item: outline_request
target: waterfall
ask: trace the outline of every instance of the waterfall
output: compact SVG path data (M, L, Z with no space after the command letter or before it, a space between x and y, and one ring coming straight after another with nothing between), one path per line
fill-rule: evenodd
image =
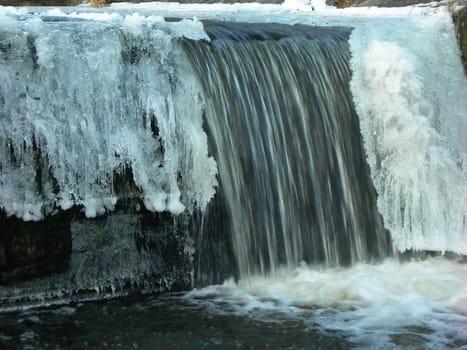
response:
M282 5L240 4L119 3L105 8L0 8L0 324L0 344L5 348L87 347L134 348L375 348L458 349L467 343L467 78L462 68L450 13L440 4L391 9L364 8L334 9L320 1L285 1ZM123 297L103 303L84 302Z
M233 245L241 276L277 271L283 265L294 268L302 261L323 262L328 265L347 264L389 255L390 244L375 204L376 200L362 146L358 118L353 107L349 86L350 75L348 37L351 29L341 28L312 28L296 26L205 23L205 29L212 41L207 43L185 41L185 51L198 75L203 88L208 132L211 136L220 179L232 224Z
M2 224L14 216L22 222L45 222L58 213L77 207L88 219L112 214L126 198L136 198L127 221L139 225L133 213L159 213L165 225L178 219L201 218L194 234L183 227L184 239L179 240L190 266L193 254L217 254L203 262L216 268L229 265L233 253L241 278L296 268L301 262L334 266L376 261L397 252L427 250L467 254L466 195L466 80L461 67L449 15L441 10L433 10L437 17L400 15L352 18L348 16L314 16L294 13L271 5L255 25L250 23L255 6L249 5L230 23L230 8L223 8L222 21L213 21L214 15L175 5L181 10L165 18L154 14L130 13L123 7L106 11L66 13L54 9L40 15L13 8L0 8L0 202ZM79 248L79 236L88 229L73 222L72 256ZM205 18L180 20L172 18L189 10ZM218 209L226 219L211 225L208 216L215 216ZM102 225L108 234L120 219L115 218ZM145 244L127 244L136 250ZM199 248L208 240L209 250ZM196 248L192 244L189 235L195 236ZM228 276L218 275L216 282ZM217 230L210 234L202 230Z

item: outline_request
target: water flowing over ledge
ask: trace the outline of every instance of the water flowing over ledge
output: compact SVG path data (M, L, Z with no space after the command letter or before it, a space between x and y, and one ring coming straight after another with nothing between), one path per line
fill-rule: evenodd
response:
M214 145L213 152L218 164L220 186L225 193L225 200L231 222L231 233L240 276L245 277L257 273L273 273L281 266L296 267L301 261L322 262L328 265L345 265L364 260L369 261L389 255L390 243L375 204L375 196L362 146L357 116L352 106L351 96L348 86L350 77L348 39L350 28L291 26L275 24L248 25L225 22L205 22L205 29L211 39L210 43L187 42L185 51L203 87L203 95L206 106L206 127Z
M320 25L342 25L354 27L350 43L352 55L352 92L361 124L365 147L378 197L378 207L393 238L393 244L398 250L417 249L451 250L466 253L466 149L464 133L466 129L466 82L461 70L450 17L445 9L426 6L390 9L368 9L356 8L341 10L318 5L319 12L305 6L298 11L288 3L280 5L238 4L233 5L205 4L198 8L190 4L115 4L107 9L72 8L59 10L41 9L33 16L25 9L2 8L0 19L23 47L15 53L29 61L30 71L18 72L18 60L11 58L11 69L2 70L2 86L3 122L1 204L7 214L36 220L60 208L65 209L74 204L84 206L85 213L91 217L113 208L117 199L112 186L113 176L134 166L133 179L148 209L156 211L168 210L176 214L196 206L204 208L215 191L216 165L209 156L201 123L202 103L199 99L199 87L177 51L174 37L209 40L198 20L167 23L162 16L211 18L214 14L224 20ZM82 25L93 32L94 36L83 34L69 49L70 40L65 39ZM73 118L60 118L68 101L78 103L80 111L71 114ZM150 46L140 50L156 50L152 59L145 54L133 58L136 48L132 42ZM40 176L43 189L37 194L37 185L20 179ZM386 68L377 65L381 52L389 52L391 56L385 54ZM58 38L55 21L62 22L64 38ZM145 125L126 116L147 115ZM129 61L136 74L121 64L116 57ZM42 158L41 175L30 168ZM28 89L15 83L16 79L30 81ZM45 78L54 94L50 95L41 84ZM160 61L159 67L148 67L150 60ZM142 82L138 95L128 93ZM403 136L405 141L391 142L396 135ZM58 120L53 128L47 115ZM2 53L12 44L5 41ZM90 50L86 55L82 50L87 44ZM116 144L115 139L126 140L124 144ZM26 113L27 108L34 110L36 114ZM61 145L57 142L61 139L68 141ZM134 107L125 106L129 100ZM121 101L120 105L108 101ZM151 76L145 80L140 75ZM74 65L67 64L73 58Z

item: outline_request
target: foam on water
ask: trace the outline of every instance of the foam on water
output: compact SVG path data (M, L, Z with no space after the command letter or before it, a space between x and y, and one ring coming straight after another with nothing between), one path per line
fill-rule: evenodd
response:
M202 305L209 313L241 315L268 322L274 322L281 319L293 319L302 321L304 327L319 328L328 331L343 331L360 347L394 348L399 338L416 337L415 348L429 348L438 349L452 346L454 340L461 344L467 342L467 333L465 329L467 322L467 265L441 258L432 258L427 260L402 263L389 259L378 265L360 264L350 268L323 269L319 267L302 265L292 273L284 271L274 277L257 276L245 281L240 280L237 284L232 281L228 281L222 285L192 291L186 295L187 299L196 304Z

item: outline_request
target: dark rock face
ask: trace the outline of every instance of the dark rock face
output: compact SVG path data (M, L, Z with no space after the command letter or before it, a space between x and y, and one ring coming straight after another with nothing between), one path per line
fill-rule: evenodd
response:
M453 15L454 22L456 26L456 31L458 39L461 55L462 61L464 66L464 70L467 74L467 0L464 7Z
M2 304L20 303L26 300L33 301L37 299L56 299L66 295L109 291L113 294L134 291L149 293L189 289L193 284L193 262L195 249L189 232L190 218L188 214L174 216L167 212L153 213L144 209L139 190L134 183L131 168L120 174L114 174L115 193L119 199L114 211L95 218L86 218L78 206L46 217L38 222L24 221L13 216L8 218L2 210L0 214L0 308ZM33 180L38 182L39 176Z
M132 198L120 199L114 212L93 219L87 218L76 208L50 216L39 222L25 222L15 217L9 217L0 212L0 311L28 305L40 305L51 302L67 302L85 299L98 299L134 293L155 293L186 290L214 283L221 283L229 277L236 276L236 272L229 232L229 224L221 194L217 194L205 213L197 212L175 216L167 212L153 213L146 210L134 192ZM119 179L120 184L126 183L124 179Z
M14 217L7 218L4 213L0 213L0 284L9 284L28 279L40 277L52 273L57 273L65 271L67 267L72 248L70 225L71 219L71 212L67 211L40 222L24 222Z
M193 268L194 250L193 241L188 234L188 217L184 216L175 217L167 213L152 213L140 208L137 201L132 201L130 205L120 206L112 213L93 219L85 218L76 208L47 218L39 222L25 222L13 217L0 216L0 308L22 303L26 301L40 304L44 301L62 299L65 295L79 300L83 294L97 298L103 293L114 295L125 294L133 291L145 293L191 289L193 282Z
M188 289L192 283L192 263L194 250L192 241L185 230L185 221L183 217L176 218L167 213L151 213L144 210L140 212L132 212L127 207L104 217L90 220L83 218L72 222L71 227L73 246L73 252L71 260L72 281L82 289L91 289L97 286L104 288L133 288L146 292L157 292Z

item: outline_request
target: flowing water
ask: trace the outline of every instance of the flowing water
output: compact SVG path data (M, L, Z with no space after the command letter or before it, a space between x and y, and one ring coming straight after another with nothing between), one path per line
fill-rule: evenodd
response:
M344 28L290 27L275 25L262 25L260 30L252 30L244 25L224 24L205 24L211 43L203 45L189 43L185 51L194 62L205 95L207 127L215 145L214 157L218 160L219 176L231 217L234 249L242 278L254 273L273 272L283 265L294 268L303 260L310 262L323 261L332 265L339 265L389 254L389 244L381 219L376 209L376 201L363 153L357 116L352 106L349 84L350 77L348 40L349 30Z
M145 210L180 216L200 215L202 223L217 212L210 207L215 194L221 198L227 220L218 234L228 236L239 275L220 284L207 286L199 281L207 266L194 266L194 283L201 287L185 293L154 296L136 295L107 300L126 293L96 289L99 302L84 303L85 297L70 297L74 292L102 282L96 277L70 285L66 274L41 285L30 282L25 288L10 286L0 291L9 298L30 299L37 308L28 309L27 304L4 303L0 320L0 345L4 348L152 348L395 349L467 349L467 274L466 179L467 81L463 73L450 17L444 8L411 8L407 10L338 10L322 7L317 15L304 5L289 3L282 5L244 5L236 13L227 5L117 5L108 11L39 10L39 15L20 9L0 8L0 61L0 206L5 213L26 220L39 220L76 205L88 219L113 211L120 195L114 175L128 173ZM151 254L142 259L127 259L129 274L134 266L150 266ZM201 224L197 245L199 255L208 239ZM215 272L227 257L220 257L208 267ZM188 12L201 18L179 20L167 17L185 17ZM193 244L186 240L185 255L192 254ZM50 285L57 293L47 300ZM77 243L85 232L74 232Z

